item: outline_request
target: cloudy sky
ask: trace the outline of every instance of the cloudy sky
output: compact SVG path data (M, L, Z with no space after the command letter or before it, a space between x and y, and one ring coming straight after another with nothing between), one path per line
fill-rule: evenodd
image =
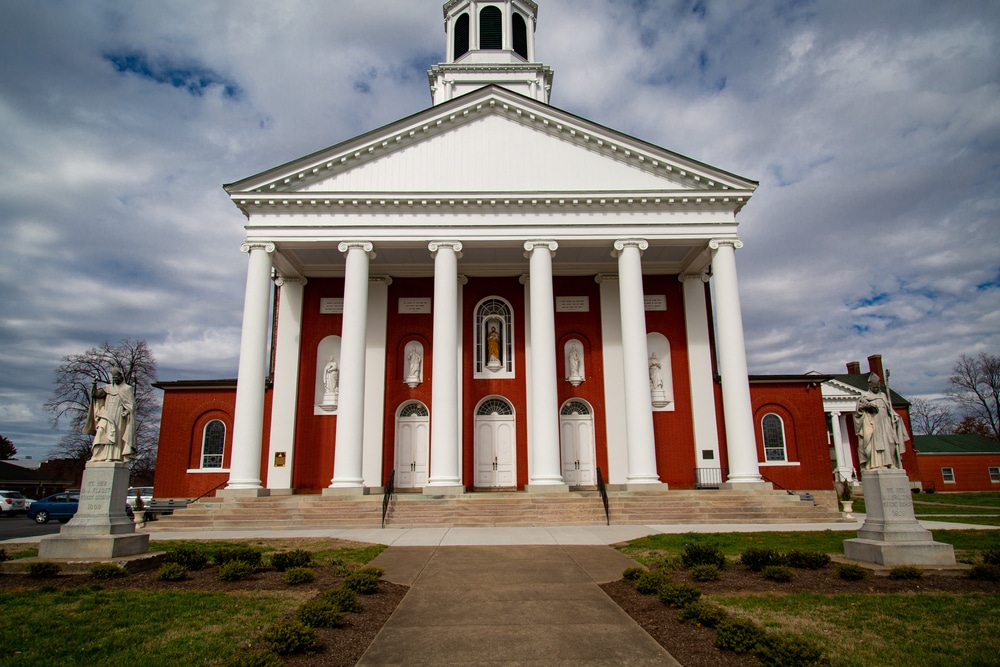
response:
M555 69L554 106L762 183L741 217L744 247L738 254L750 373L843 372L844 362L880 352L893 372L893 388L911 397L940 394L958 354L1000 351L1000 4L993 0L541 0L535 54ZM59 438L43 410L60 357L125 337L147 339L156 354L162 380L235 377L247 256L239 252L244 220L220 186L354 136L430 106L426 69L444 58L441 0L168 0L157 2L82 0L1 0L0 5L0 355L0 433L14 440L21 456L42 457Z

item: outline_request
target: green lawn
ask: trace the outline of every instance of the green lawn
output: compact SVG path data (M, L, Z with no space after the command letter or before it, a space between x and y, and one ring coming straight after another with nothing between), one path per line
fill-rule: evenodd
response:
M957 523L1000 526L1000 492L969 492L965 493L954 493L914 494L913 499L914 513L918 519L945 521ZM853 512L866 513L865 499L859 497L854 502Z

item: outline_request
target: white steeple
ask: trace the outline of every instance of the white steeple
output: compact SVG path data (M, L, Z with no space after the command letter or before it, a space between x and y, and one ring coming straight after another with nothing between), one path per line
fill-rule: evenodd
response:
M549 103L553 74L550 67L534 61L534 37L538 7L532 0L449 0L443 7L447 39L446 62L435 66L428 73L433 104L444 102L487 85L496 84L544 103Z

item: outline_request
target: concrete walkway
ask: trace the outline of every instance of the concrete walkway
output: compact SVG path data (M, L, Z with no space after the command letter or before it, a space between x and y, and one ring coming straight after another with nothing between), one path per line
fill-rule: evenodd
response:
M616 580L633 561L607 546L527 546L399 547L386 550L371 563L384 568L386 580L411 586L408 593L361 659L358 665L637 665L680 665L597 586L601 583Z

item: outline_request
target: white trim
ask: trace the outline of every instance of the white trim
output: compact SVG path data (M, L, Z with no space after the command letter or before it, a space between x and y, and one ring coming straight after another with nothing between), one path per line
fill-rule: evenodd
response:
M225 468L198 468L194 469L187 469L187 473L195 474L206 473L229 473L231 469Z
M787 462L761 462L759 465L762 467L797 467L801 465L801 462L795 461L790 462L786 461Z

